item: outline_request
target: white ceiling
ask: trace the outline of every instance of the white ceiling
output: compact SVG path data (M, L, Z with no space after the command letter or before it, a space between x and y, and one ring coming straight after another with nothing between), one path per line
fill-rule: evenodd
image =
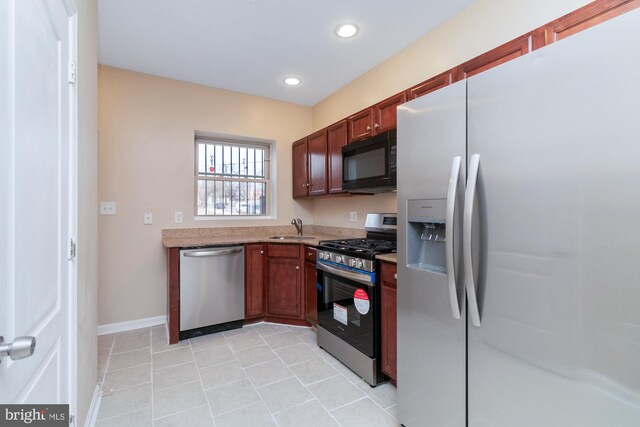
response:
M99 0L99 63L106 65L311 106L317 103L471 4L474 0L134 0ZM334 35L335 26L345 21L357 23L361 31L352 39L340 39ZM303 82L297 87L286 87L281 80L290 75L299 77Z

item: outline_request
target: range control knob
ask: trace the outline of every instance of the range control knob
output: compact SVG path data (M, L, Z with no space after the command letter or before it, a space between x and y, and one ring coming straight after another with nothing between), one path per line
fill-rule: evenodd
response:
M328 258L328 254L325 252L320 252L319 255L320 259L322 259L326 260Z
M362 268L363 266L363 261L359 259L358 259L356 264L357 268Z
M336 255L335 262L338 263L342 263L343 259L343 257L339 255L337 257Z
M356 260L354 259L350 259L349 263L351 267L355 267L356 265Z

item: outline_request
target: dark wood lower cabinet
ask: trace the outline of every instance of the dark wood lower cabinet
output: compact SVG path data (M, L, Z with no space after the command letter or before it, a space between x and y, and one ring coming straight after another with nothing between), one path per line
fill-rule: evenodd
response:
M272 322L306 326L317 321L317 314L315 293L306 292L305 282L315 290L315 248L298 244L284 244L256 243L245 245L245 324L258 322L263 320ZM179 342L180 324L180 248L168 248L167 253L167 309L169 336L170 344Z
M268 263L268 295L267 314L271 316L302 317L302 312L301 308L300 263L299 259L273 258L269 258Z
M302 285L302 266L305 258L301 256L301 245L293 244L267 244L267 320L274 320L279 317L295 319L304 321L304 291Z
M306 261L305 264L305 298L306 302L305 307L305 316L306 320L314 325L317 325L317 295L316 284L317 280L316 275L316 264L312 262Z
M383 262L382 267L381 298L381 356L382 372L391 378L392 383L396 384L397 374L397 286L396 273L397 269L395 264Z
M265 316L266 300L265 296L266 292L266 256L264 244L249 244L245 246L245 319Z

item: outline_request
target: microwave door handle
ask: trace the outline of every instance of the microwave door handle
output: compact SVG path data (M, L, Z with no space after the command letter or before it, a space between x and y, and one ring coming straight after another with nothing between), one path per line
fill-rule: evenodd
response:
M449 292L449 298L453 317L460 320L461 316L458 295L458 290L456 282L456 275L454 257L454 243L455 211L461 160L460 155L453 158L450 175L446 206L445 227L445 245L446 257L447 277Z
M374 285L373 284L369 275L347 270L342 269L338 268L319 262L317 265L317 269L331 273L336 275L342 277L370 286Z

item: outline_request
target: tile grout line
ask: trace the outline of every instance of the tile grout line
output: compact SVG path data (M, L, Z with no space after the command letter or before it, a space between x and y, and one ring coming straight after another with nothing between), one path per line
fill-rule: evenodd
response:
M154 414L155 410L155 394L153 385L154 377L153 349L150 347L150 354L151 364L150 368L151 372L150 371L151 379L151 423L152 427L155 427L155 418ZM150 344L152 347L153 334L153 330L150 330L149 336Z
M188 348L190 349L193 360L199 380L205 399L208 410L209 408L209 413L211 417L212 426L215 427L216 423L212 411L208 396L207 395L199 368L196 360L195 355L192 344L191 339L188 339ZM223 334L223 336L226 343L226 338Z

